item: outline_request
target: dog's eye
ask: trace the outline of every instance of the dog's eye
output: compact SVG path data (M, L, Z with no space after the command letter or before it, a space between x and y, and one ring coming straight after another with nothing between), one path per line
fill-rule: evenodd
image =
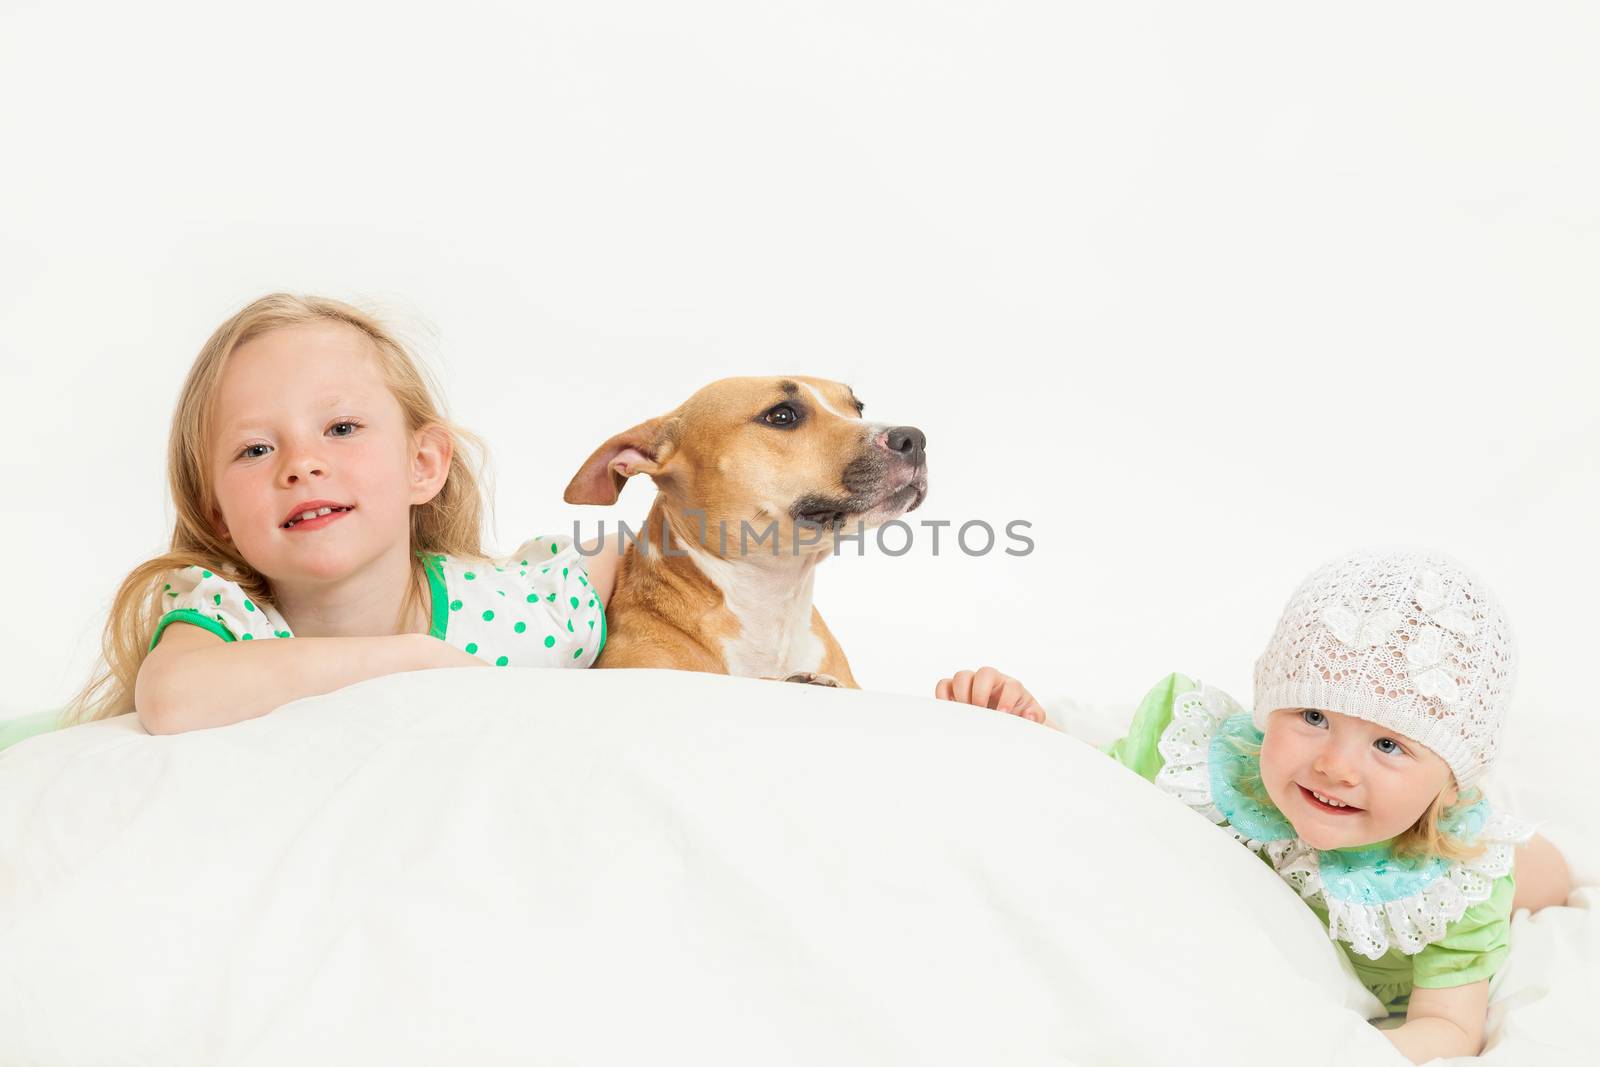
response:
M786 403L777 405L765 412L762 420L772 426L786 427L795 425L799 420L799 414L793 406Z
M858 400L854 401L858 416L859 417L864 414L864 404Z

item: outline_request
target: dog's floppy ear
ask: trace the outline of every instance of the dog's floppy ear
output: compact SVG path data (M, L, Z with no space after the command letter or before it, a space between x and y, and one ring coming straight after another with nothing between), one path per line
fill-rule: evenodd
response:
M611 437L590 456L570 482L564 493L564 501L573 504L614 504L626 480L637 473L654 474L661 472L672 446L673 416L665 415L656 417Z

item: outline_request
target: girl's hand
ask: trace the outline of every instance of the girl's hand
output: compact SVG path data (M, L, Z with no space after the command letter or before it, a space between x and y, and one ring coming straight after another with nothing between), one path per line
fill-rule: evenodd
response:
M312 637L225 643L212 632L186 623L168 627L156 648L143 660L136 679L134 700L140 723L150 734L167 734L226 725L261 716L290 701L329 692L366 679L401 672L443 667L488 666L484 661L425 633L364 637Z
M985 666L976 671L958 671L953 677L941 679L936 685L935 694L937 699L951 700L988 708L1015 715L1039 723L1045 722L1044 710L1018 680L1002 673L992 667Z

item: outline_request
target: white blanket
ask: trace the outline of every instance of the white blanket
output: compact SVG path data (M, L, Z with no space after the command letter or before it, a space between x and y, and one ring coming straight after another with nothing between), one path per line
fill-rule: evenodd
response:
M0 1063L40 1064L724 1064L1397 1063L1399 1058L1361 1013L1374 1007L1312 915L1263 864L1194 814L1078 740L1003 715L920 698L657 671L463 670L395 675L287 706L251 723L171 737L147 737L129 717L31 739L0 755ZM1569 989L1600 957L1592 909L1519 917L1511 967L1494 1018L1503 1063L1560 1062L1558 1046L1595 1047L1594 991Z

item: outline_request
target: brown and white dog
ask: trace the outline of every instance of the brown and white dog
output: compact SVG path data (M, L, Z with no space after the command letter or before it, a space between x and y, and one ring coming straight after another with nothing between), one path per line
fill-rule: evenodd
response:
M743 377L714 381L673 410L611 437L590 456L564 492L567 503L613 504L629 476L647 473L659 489L637 542L625 546L607 608L608 638L597 667L659 667L857 687L844 653L812 604L815 566L834 549L834 530L853 535L914 509L923 501L927 487L924 434L915 427L870 423L862 418L863 407L847 385L810 377Z

